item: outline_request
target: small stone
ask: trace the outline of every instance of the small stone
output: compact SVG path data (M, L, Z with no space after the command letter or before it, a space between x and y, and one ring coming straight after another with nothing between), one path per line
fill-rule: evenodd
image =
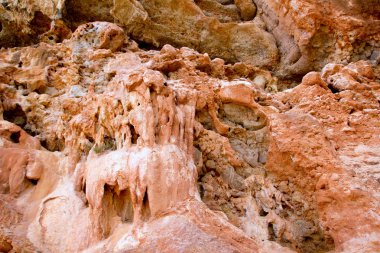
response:
M265 89L265 84L266 86L267 81L264 76L260 75L259 75L255 77L253 81L254 84L258 87L263 90Z
M41 94L43 95L40 95L38 99L39 103L45 106L48 106L50 103L50 96L46 94Z
M285 192L289 192L288 182L286 181L281 181L279 185L278 186L278 190L285 193Z
M259 152L259 157L258 161L263 164L265 164L267 161L267 151L263 151Z
M83 87L79 85L74 85L73 87L72 85L69 91L69 97L82 97L86 96L87 93Z
M207 168L214 169L216 169L216 164L214 160L207 160L205 164Z

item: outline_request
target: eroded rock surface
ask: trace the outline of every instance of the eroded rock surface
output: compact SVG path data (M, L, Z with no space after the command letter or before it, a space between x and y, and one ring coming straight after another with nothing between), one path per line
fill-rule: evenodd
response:
M77 1L71 0L37 1L20 1L4 0L0 8L1 39L0 46L24 45L42 38L47 42L59 42L70 36L67 27L74 29L80 25L92 21L116 22L123 27L128 35L150 47L161 47L168 44L178 47L185 46L224 60L228 62L243 62L276 70L276 76L281 78L298 77L314 70L321 70L324 65L332 62L346 64L360 60L379 60L380 51L380 15L379 3L375 0L343 2L339 0L321 0L317 1L297 0L270 1L264 0L238 0L232 1L204 0L158 0L146 0L142 1L128 0Z
M375 0L364 4L350 2L352 9L343 8L335 1L291 1L280 8L277 1L143 1L100 1L94 5L84 1L19 2L6 1L0 7L3 30L0 34L2 46L38 43L30 47L0 48L0 251L12 252L199 252L379 252L380 224L380 155L380 70L376 56L378 20ZM344 42L339 36L350 36L351 51L346 46L340 51L331 45ZM305 74L300 84L294 79L277 79L305 73L310 70L321 70ZM34 24L39 28L17 32L10 28L12 24L29 28ZM322 11L315 8L324 2L338 7ZM332 24L330 18L342 18L346 23ZM356 43L368 43L367 52L362 51ZM331 41L323 36L331 28ZM161 48L149 50L149 44ZM271 68L272 72L257 66Z

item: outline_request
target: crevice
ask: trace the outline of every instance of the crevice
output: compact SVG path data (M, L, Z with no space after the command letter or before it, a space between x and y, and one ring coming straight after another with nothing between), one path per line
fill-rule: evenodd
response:
M131 134L131 140L132 144L137 144L137 141L139 137L139 135L136 131L133 125L130 124L129 126Z
M198 191L202 200L204 197L204 193L205 193L203 185L200 183L198 183ZM204 175L202 175L198 178L200 178Z
M259 214L261 217L264 217L268 215L268 212L264 211L266 210L260 209Z
M151 214L149 202L148 193L148 189L146 189L143 200L142 211L142 217L144 221L146 221L150 218Z
M40 140L40 142L41 146L48 150L49 150L47 141L45 140Z
M38 35L42 34L50 30L51 20L48 16L44 15L42 12L38 11L36 11L32 20L30 23L30 25L33 31Z
M2 5L6 10L10 10L9 3L5 2L0 3L2 4Z
M28 179L31 184L35 186L36 185L37 185L39 180L37 179Z
M131 195L130 189L128 188L124 190L120 190L118 184L112 185L104 184L104 193L102 201L103 205L103 214L106 218L109 215L116 215L120 218L123 223L133 223L134 212ZM105 230L108 231L109 228Z
M94 148L94 151L97 153L101 153L107 151L111 151L116 150L116 140L113 138L106 136L105 136L102 143L101 144L97 144ZM90 139L90 142L94 142L93 140L91 141Z
M3 115L4 119L21 127L22 128L24 128L27 123L27 118L25 113L22 109L22 108L18 103L14 109L4 111Z
M268 230L269 240L271 241L275 241L276 238L274 228L273 223L268 223Z
M49 141L45 139L41 139L40 142L41 146L48 150L52 152L58 151L62 151L64 148L64 141L59 139L55 139L54 141Z
M339 90L332 85L333 84L328 84L328 88L330 89L333 94L335 94L340 92L340 90Z
M19 141L20 137L20 131L18 132L13 132L10 136L11 141L14 143L19 143L20 139Z
M162 47L157 46L153 45L153 44L138 40L139 41L135 41L138 43L139 48L145 51L156 50L158 51L161 50Z
M88 22L101 21L113 22L114 20L112 16L110 15L110 11L113 5L112 0L85 1L67 0L65 2L65 6L63 15L65 20L70 24L70 29L74 30L80 25Z
M133 222L134 211L132 205L131 194L129 189L125 189L127 190L123 190L118 193L114 192L113 197L113 205L117 214L121 219L122 222ZM115 186L116 189L119 186Z

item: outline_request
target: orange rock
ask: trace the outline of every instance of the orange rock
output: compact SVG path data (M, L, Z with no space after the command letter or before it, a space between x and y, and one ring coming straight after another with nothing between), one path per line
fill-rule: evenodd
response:
M247 1L183 1L177 2L168 1L114 1L112 13L124 26L128 35L160 46L170 41L174 45L190 45L207 53L200 54L189 48L166 45L160 50L139 49L117 25L102 21L80 25L70 38L60 43L40 43L30 47L0 49L0 248L4 251L30 247L49 252L104 252L109 251L158 252L377 252L380 232L379 185L380 71L373 61L360 61L347 64L328 64L319 72L311 72L300 78L284 80L283 68L274 69L273 73L246 63L225 64L224 60L211 58L220 54L226 59L253 61L264 59L259 65L266 65L275 59L273 42L263 30L260 15L274 11L272 18L283 12L276 3L257 1L258 13L252 22L231 24L207 15L202 11L208 10L213 15L222 9L238 22L254 17L254 3ZM289 16L279 17L279 25L284 25L293 17L299 17L292 31L304 58L311 52L303 51L311 42L319 50L319 25L311 22L322 19L314 4L301 1L283 2ZM31 23L45 25L51 16L61 15L47 4ZM63 15L83 12L72 7L95 9L87 1L75 2L65 2ZM103 12L111 7L100 3L94 14L102 20L110 17ZM349 29L351 24L332 24L335 32ZM299 75L310 66L308 61L301 60L303 69L295 71ZM43 3L38 1L26 11L34 11ZM65 32L65 25L57 21L57 29ZM82 16L69 23L78 25ZM314 15L302 18L302 13Z

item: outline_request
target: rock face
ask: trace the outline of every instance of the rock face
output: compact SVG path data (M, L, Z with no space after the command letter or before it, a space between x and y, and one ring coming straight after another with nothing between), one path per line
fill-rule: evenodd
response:
M0 252L325 252L378 252L380 233L380 127L379 6L376 1L342 3L336 0L304 1L197 0L165 1L146 0L58 1L21 1L4 1L0 8L0 112Z
M16 1L6 0L0 7L1 39L0 46L23 45L36 41L42 37L49 42L59 42L69 36L67 28L59 20L64 20L68 26L74 29L79 25L91 21L99 21L118 22L133 39L155 47L161 47L168 44L178 47L186 46L215 57L221 58L228 62L235 62L239 61L262 67L267 67L276 70L276 76L283 78L303 75L312 70L321 70L324 65L331 62L345 64L360 60L378 60L380 47L380 15L380 8L377 0L355 1L343 2L339 0L320 0L316 1L296 0L275 1L271 0L195 0L146 0L142 1L130 0L113 1L109 0L94 1L55 0L48 3L44 1Z
M274 1L272 0L257 0L255 2L263 12L262 17L267 26L267 29L273 34L276 39L282 56L281 61L283 67L280 75L299 74L321 68L328 63L333 62L346 64L353 61L373 59L378 58L379 46L380 22L379 18L380 9L378 1L359 1L321 0L315 1L293 0Z

